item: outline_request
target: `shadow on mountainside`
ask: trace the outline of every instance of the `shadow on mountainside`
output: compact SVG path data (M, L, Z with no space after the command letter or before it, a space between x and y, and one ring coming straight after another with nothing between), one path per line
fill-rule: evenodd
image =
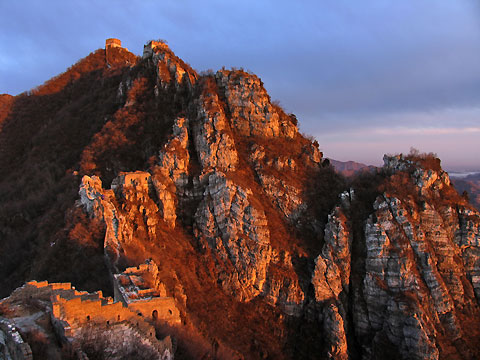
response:
M68 209L73 207L78 193L79 177L75 175L83 149L91 142L92 138L121 105L116 96L118 85L130 68L128 64L138 61L132 53L119 53L118 62L109 68L105 60L105 50L97 50L61 74L36 89L12 98L0 131L0 195L2 199L0 207L0 271L2 275L0 296L5 296L26 280L33 278L45 278L51 281L70 280L80 287L93 290L106 283L104 278L94 282L90 279L92 273L102 274L105 270L102 258L102 247L95 250L69 240L65 228L69 221L65 217Z

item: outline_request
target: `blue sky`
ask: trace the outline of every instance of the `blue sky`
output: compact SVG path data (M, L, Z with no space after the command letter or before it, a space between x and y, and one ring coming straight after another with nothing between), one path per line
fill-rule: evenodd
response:
M193 1L189 0L95 1L88 0L76 1L0 0L0 93L17 94L42 83L98 48L103 47L105 38L117 37L134 53L141 54L144 43L153 38L165 38L174 52L199 71L227 67L242 67L252 71L261 77L273 99L278 100L287 111L295 113L299 119L302 132L315 136L326 156L342 160L353 160L376 165L380 164L384 153L408 152L411 146L427 152L438 153L446 169L480 169L480 4L474 0L372 0L365 2L341 0L307 1L234 1L219 0Z

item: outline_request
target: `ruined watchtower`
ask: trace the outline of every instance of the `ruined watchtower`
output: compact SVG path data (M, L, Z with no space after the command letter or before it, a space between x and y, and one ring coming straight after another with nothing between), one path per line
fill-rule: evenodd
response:
M122 47L121 44L121 40L114 38L108 38L110 39L106 39L105 48L107 49L109 47Z

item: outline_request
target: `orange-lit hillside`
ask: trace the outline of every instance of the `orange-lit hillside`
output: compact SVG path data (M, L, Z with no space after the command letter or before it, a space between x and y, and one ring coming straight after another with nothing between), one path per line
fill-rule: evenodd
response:
M480 278L480 214L452 187L436 156L415 153L385 157L385 167L364 172L347 179L336 173L319 149L319 144L299 133L296 117L272 102L259 77L241 70L222 70L201 75L176 56L164 41L148 41L141 58L128 52L117 39L110 39L105 49L98 50L35 90L15 97L0 96L0 116L4 117L0 133L0 199L0 288L4 297L30 279L70 283L79 288L116 297L115 310L131 309L152 324L161 316L175 318L174 325L156 323L156 334L176 335L178 358L290 359L295 358L374 359L388 356L401 359L421 358L468 359L478 357ZM71 310L86 323L86 308L77 300Z

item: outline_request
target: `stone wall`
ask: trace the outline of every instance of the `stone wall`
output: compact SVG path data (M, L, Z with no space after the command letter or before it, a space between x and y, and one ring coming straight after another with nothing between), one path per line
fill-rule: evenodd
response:
M20 299L37 298L39 299L50 300L52 295L58 294L64 297L93 296L86 291L78 291L69 283L49 283L46 281L42 281L38 282L34 280L28 282L21 287L16 289L11 295L10 298L14 298L18 297ZM98 291L94 296L102 296L102 292Z
M175 301L172 297L167 297L163 284L159 281L158 274L158 266L152 261L148 261L147 263L141 264L136 267L129 267L121 274L117 274L113 275L114 292L115 300L122 304L137 315L140 313L146 319L153 321L160 320L172 324L177 324L181 323L180 313L176 306ZM123 285L122 281L126 282Z
M126 320L136 326L146 334L151 336L155 336L155 331L152 325L149 324L140 316L126 308L120 302L112 303L105 303L102 299L92 300L82 300L80 297L68 300L57 297L53 302L52 320L56 323L56 329L63 328L64 336L68 338L74 336L77 329L90 323L112 325Z
M9 320L4 318L0 318L0 359L23 360L32 360L33 358L31 349L28 343L24 342L21 336L15 327L14 323Z
M170 297L164 297L162 298L158 297L156 298L146 299L133 302L128 305L128 309L136 313L137 314L141 313L144 318L153 320L157 320L166 322L170 324L181 324L180 313L176 306L174 299Z

